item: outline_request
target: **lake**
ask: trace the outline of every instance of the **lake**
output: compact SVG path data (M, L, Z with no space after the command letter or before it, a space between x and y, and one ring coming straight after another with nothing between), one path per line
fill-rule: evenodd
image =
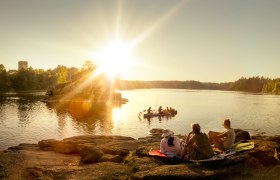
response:
M44 97L41 93L36 93L24 95L10 95L0 96L0 150L23 143L36 143L40 140L45 139L62 139L70 136L90 134L111 135L118 135L129 136L135 138L147 136L150 129L157 128L167 128L172 130L177 134L185 134L190 131L190 124L196 122L200 124L203 132L207 132L211 130L219 131L223 130L221 125L223 119L227 118L231 119L233 128L241 128L249 131L251 135L258 134L275 135L280 134L280 96L255 94L239 92L204 90L189 90L167 89L144 89L142 90L133 90L121 91L123 96L129 100L129 102L120 106L106 109L105 113L90 114L83 118L77 119L69 112L69 107L65 106L61 107L46 103L42 101ZM138 114L150 106L155 110L160 105L167 107L172 107L178 110L178 114L174 117L151 118L151 119L138 118Z

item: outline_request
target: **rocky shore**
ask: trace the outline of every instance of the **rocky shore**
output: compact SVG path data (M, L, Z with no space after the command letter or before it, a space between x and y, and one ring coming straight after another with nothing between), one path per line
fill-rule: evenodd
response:
M249 136L248 132L240 130L235 130L237 135L236 141L252 139L255 143L255 148L249 151L245 151L226 159L217 162L201 163L203 164L190 162L176 163L149 156L147 154L150 149L159 149L161 129L155 129L151 131L151 136L135 139L129 137L117 136L105 136L93 135L77 136L64 139L60 141L53 139L43 140L35 144L21 144L17 146L8 148L7 150L0 152L0 179L107 179L199 179L279 179L280 175L280 170L279 155L277 151L280 147L280 136Z

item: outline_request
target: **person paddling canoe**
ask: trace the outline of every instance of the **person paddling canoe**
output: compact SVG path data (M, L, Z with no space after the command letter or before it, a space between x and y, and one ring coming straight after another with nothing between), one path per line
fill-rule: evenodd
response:
M150 106L147 110L147 114L151 114L152 112L151 108Z

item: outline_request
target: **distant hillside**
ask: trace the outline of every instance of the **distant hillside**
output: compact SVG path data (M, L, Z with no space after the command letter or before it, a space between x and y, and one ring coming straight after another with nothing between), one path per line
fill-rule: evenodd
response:
M228 86L232 85L232 83L205 83L197 81L151 81L135 81L121 80L119 85L117 87L120 89L133 89L160 88L180 89L206 89L219 90L228 89Z
M271 79L257 76L258 77L245 78L243 77L238 80L234 82L217 83L205 82L201 82L192 80L186 81L135 81L121 80L117 85L117 89L123 90L130 89L141 89L158 88L181 89L200 89L217 90L240 91L259 93L270 93L279 94L280 92L280 80L279 78L275 79Z

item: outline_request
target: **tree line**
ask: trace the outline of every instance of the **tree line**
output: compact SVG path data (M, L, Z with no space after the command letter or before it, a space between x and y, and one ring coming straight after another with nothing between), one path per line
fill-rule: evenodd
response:
M240 91L258 93L267 93L280 94L280 78L272 79L258 76L256 77L245 78L243 77L234 82L217 83L205 82L201 82L192 80L186 81L134 81L122 80L118 86L119 89L138 89L155 88L159 88L182 89L198 89L217 90L236 91Z
M29 91L46 90L51 89L56 87L57 85L75 81L83 76L89 71L93 71L96 67L92 62L86 61L82 68L71 67L69 68L60 64L56 68L47 70L37 69L30 67L26 69L21 69L17 71L12 72L8 72L3 64L0 64L0 92Z
M62 84L73 82L81 82L82 77L86 76L90 73L96 70L97 66L90 61L86 61L80 69L75 67L71 67L69 68L63 65L59 65L55 68L46 70L34 69L31 66L27 69L22 69L13 73L8 73L5 68L3 64L0 64L0 92L19 91L24 91L45 90L52 89ZM114 88L122 90L129 89L167 88L178 89L199 89L218 90L237 91L241 91L259 93L267 93L280 94L280 78L273 79L262 77L257 76L248 78L243 77L234 82L217 83L194 81L195 80L181 81L137 81L121 80L117 78L115 81L115 86ZM102 79L106 82L105 77L98 77Z

